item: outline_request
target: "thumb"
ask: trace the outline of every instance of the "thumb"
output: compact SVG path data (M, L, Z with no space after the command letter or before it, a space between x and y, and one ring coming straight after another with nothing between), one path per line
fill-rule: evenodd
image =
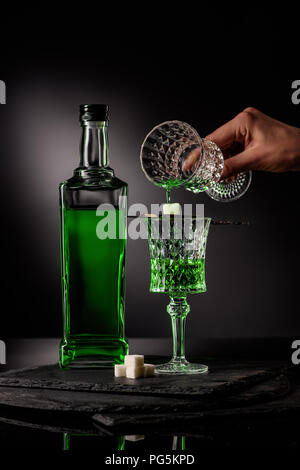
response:
M240 172L255 169L255 163L258 156L254 148L250 148L228 159L224 160L224 166L221 178L223 180L230 177L235 175Z
M233 142L237 142L242 143L244 142L244 136L240 124L240 120L238 116L236 117L226 123L220 127L210 134L206 136L206 139L212 141L222 150L223 150L231 146Z
M240 131L240 120L237 116L231 120L220 127L210 134L204 138L215 143L222 151L231 146L233 142L243 142L244 138ZM199 158L201 154L200 148L194 148L189 154L182 166L182 171L190 171L193 165Z

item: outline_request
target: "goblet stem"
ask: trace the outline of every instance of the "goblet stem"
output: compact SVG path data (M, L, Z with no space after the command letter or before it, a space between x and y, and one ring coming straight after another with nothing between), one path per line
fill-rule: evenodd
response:
M173 353L172 362L177 363L186 363L185 354L185 333L186 317L190 310L190 308L186 300L186 297L175 298L171 297L171 300L167 307L167 310L171 317L172 326L173 346Z
M170 297L170 302L167 307L167 312L171 315L173 343L173 354L172 358L168 363L159 365L156 368L156 374L197 374L207 372L208 369L206 365L189 363L185 357L185 333L186 317L190 310L189 306L186 299L186 295L181 297Z

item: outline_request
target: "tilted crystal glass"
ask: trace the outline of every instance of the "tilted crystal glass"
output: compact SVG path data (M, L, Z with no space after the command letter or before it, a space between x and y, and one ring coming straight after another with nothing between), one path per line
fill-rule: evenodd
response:
M148 238L151 266L151 275L150 292L163 293L170 296L170 301L167 307L167 311L170 315L172 324L173 344L173 357L169 362L156 367L156 374L194 374L204 373L208 369L206 365L189 363L185 357L185 327L186 317L190 310L186 299L187 295L201 293L206 291L205 274L205 258L207 237L211 220L210 218L185 217L181 216L159 216L146 218L148 226Z
M201 138L195 129L185 122L173 120L162 123L154 127L147 135L142 145L140 154L141 166L147 178L156 185L169 190L182 186L195 193L205 192L213 199L224 202L236 200L246 192L251 182L251 172L241 172L229 181L220 181L224 165L224 160L222 152L214 142ZM184 163L194 151L198 152L198 157L187 172L182 169Z

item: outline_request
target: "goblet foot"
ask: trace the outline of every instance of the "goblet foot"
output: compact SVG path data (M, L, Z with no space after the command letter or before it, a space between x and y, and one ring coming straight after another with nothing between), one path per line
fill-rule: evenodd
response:
M222 202L231 202L238 199L245 194L248 189L251 182L252 176L252 171L246 171L240 173L234 177L231 178L227 181L221 181L210 187L206 192L209 197L217 201Z
M175 375L196 374L200 374L208 372L208 366L201 364L188 362L186 359L178 360L173 360L173 359L167 363L156 366L155 370L155 374L160 375L171 375L171 374Z

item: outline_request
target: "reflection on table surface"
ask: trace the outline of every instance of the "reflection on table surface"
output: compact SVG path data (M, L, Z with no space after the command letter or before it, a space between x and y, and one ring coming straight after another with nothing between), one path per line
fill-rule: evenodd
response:
M133 451L147 450L147 436L143 435L123 435L107 438L101 440L97 434L81 434L63 433L63 441L62 450L70 450L91 447L93 448L100 447L105 443L105 447L109 450L120 451L124 450ZM186 437L174 435L175 436L169 436L164 439L158 438L157 442L152 440L152 446L157 449L170 450L174 451L179 450L183 451L186 450ZM149 435L148 440L149 442Z

